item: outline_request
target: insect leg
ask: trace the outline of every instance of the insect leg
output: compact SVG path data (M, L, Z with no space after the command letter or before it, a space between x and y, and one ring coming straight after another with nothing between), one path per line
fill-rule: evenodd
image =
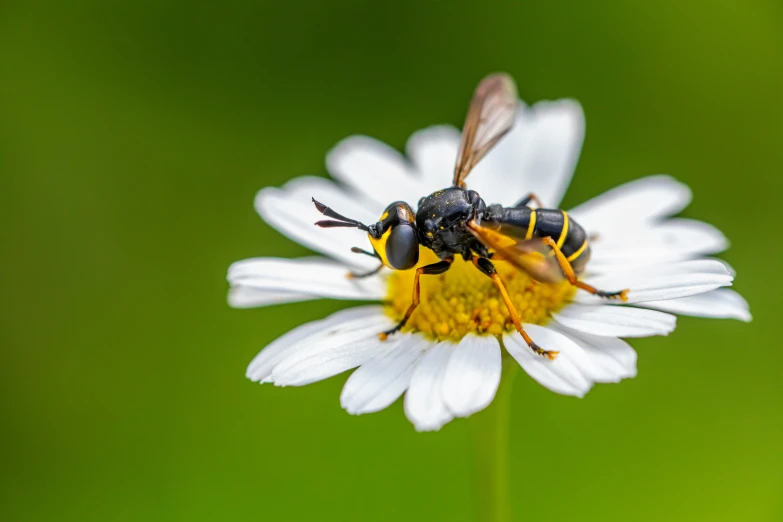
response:
M597 289L581 281L579 281L570 264L570 263L557 245L551 237L545 237L541 239L545 242L544 243L551 247L566 278L571 284L592 294L603 298L612 299L618 299L624 302L627 301L627 295L630 289L625 289L620 291L608 292Z
M346 274L346 278L351 279L360 279L364 278L369 277L378 273L383 269L384 265L380 264L377 268L366 272L349 272Z
M474 257L472 260L473 264L483 273L492 279L499 291L509 312L509 314L516 329L521 335L530 348L537 354L546 357L550 360L554 360L559 352L544 350L534 342L522 327L520 318L510 298L503 282L497 273L495 266L488 259L480 257Z
M345 276L349 279L359 279L368 277L376 274L385 266L381 263L377 268L367 272L362 273L352 272L348 272ZM370 252L357 247L352 247L351 250L353 253L362 254L372 257L380 260L380 259L376 252Z
M525 197L516 204L515 204L513 208L519 208L526 207L532 200L536 204L537 208L543 208L543 205L540 200L535 194L531 192Z
M372 257L377 258L379 257L377 253L373 251L373 252L368 251L360 248L358 247L352 247L351 250L353 253L362 254Z
M444 273L450 268L453 261L453 256L439 262L421 267L417 268L415 275L412 302L401 321L392 329L379 334L379 339L384 340L389 336L399 331L407 322L420 302L420 284L419 280L421 275L435 275Z

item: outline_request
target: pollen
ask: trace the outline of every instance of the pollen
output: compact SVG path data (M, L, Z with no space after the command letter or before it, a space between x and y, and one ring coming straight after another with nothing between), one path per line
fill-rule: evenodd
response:
M420 303L402 330L421 333L434 340L459 340L469 333L488 335L498 335L514 329L509 313L500 293L490 278L479 271L472 263L456 257L449 271L439 275L421 275L420 280ZM496 261L494 264L523 323L546 324L551 313L559 310L573 298L575 290L567 281L551 284L535 281L528 275L504 261ZM400 321L411 304L415 273L415 269L403 271L393 271L387 279L388 289L385 311L395 321ZM431 251L422 249L419 266L438 261Z

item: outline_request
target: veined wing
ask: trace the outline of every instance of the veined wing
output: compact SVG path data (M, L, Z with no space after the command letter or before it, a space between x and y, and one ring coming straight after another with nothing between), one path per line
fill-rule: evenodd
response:
M517 268L527 273L536 280L547 283L555 283L564 279L564 275L556 260L551 254L551 249L540 238L532 239L524 239L525 230L506 224L490 223L486 226L477 224L474 220L468 223L468 229L480 242L500 256L503 261L507 261Z
M513 126L518 101L516 85L511 77L504 73L497 73L487 77L478 85L470 105L463 129L462 137L456 163L453 182L453 186L463 186L465 179L475 166L486 154Z

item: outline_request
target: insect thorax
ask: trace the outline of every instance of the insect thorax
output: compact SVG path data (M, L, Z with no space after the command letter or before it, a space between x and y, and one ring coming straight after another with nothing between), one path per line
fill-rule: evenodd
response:
M475 192L456 187L450 187L435 192L423 198L419 202L416 218L421 243L432 250L440 256L444 254L455 254L465 252L469 244L473 241L473 237L467 229L466 224L475 214L477 208L483 208L483 203Z

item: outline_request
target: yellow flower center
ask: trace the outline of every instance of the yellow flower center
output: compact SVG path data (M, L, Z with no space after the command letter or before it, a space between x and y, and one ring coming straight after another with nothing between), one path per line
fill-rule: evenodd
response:
M515 329L509 313L498 290L491 279L460 257L456 257L449 271L439 275L421 275L420 280L420 303L402 331L419 332L435 340L459 340L469 333L496 335ZM556 312L572 299L576 289L566 281L550 284L537 282L525 273L502 261L498 261L494 264L523 323L544 324L552 312ZM392 272L388 278L386 313L396 321L401 320L411 303L415 273L415 269ZM422 249L419 266L437 262L435 255L427 249Z

